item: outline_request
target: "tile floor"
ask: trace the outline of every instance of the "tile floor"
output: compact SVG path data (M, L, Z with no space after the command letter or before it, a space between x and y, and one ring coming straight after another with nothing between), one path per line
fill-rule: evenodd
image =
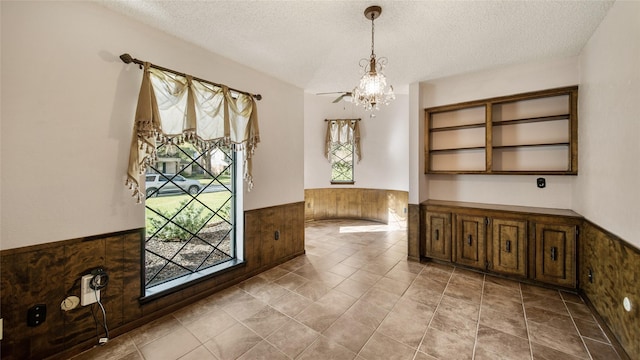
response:
M571 293L546 289L444 265L408 262L406 233L367 221L340 221L308 223L306 230L306 254L196 303L112 340L107 344L79 355L73 359L219 359L355 359L360 360L391 359L618 359L616 352L580 297Z

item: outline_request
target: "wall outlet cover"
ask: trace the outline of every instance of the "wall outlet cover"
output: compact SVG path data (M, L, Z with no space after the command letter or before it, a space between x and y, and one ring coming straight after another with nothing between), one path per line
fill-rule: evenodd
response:
M92 279L95 275L90 274L88 275L84 275L81 279L81 295L80 297L82 306L86 306L97 302L100 298L100 290L94 290L90 285Z

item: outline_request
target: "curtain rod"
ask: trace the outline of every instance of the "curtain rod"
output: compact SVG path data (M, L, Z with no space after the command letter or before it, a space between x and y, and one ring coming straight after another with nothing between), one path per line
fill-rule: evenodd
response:
M141 69L145 62L134 58L128 53L124 53L119 57L125 64L134 63L140 65ZM149 63L151 67L164 71L172 73L186 78L187 74L183 73L167 68L156 65ZM228 87L228 89L235 92L240 93L251 96L257 100L261 100L262 96L259 94L252 94L248 92L243 91ZM195 80L212 85L217 87L221 87L225 85L216 83L203 79L191 76Z
M361 119L359 118L355 119L326 119L324 120L325 122L330 121L344 120L357 121L361 121Z

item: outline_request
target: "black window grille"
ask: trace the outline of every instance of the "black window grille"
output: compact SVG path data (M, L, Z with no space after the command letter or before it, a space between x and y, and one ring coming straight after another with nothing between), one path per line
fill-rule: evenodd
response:
M146 176L146 225L144 269L145 289L149 288L196 273L228 261L236 259L235 222L235 153L228 147L222 145L205 150L189 143L175 144L171 142L157 146L157 162L150 167Z
M354 150L352 144L348 144L333 143L331 147L331 162L332 168L331 183L341 183L343 182L350 183L354 182L354 173L353 169L354 159Z

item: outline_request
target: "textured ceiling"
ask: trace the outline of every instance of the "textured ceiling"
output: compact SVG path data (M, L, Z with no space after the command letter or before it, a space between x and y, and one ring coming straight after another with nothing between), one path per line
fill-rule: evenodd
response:
M375 51L378 56L389 58L385 73L398 93L407 93L409 83L505 65L577 55L606 14L613 1L414 1L182 1L99 1L102 5L189 42L314 93L350 90L357 84L361 71L358 61L369 56L371 23L363 15L364 8L371 5L382 5L382 14L375 22Z

